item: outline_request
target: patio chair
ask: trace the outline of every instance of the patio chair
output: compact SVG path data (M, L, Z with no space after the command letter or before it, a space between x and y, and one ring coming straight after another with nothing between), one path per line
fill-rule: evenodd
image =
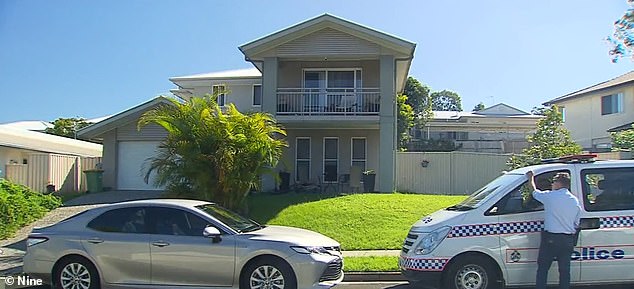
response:
M357 104L356 99L356 95L354 94L346 94L342 95L340 100L338 104L337 102L336 109L336 111L350 112L354 112L356 110Z
M323 179L322 176L318 176L318 181L320 189L320 193L323 193L328 191L328 188L334 188L335 192L337 189L337 183L330 182L326 182L325 179L330 179L332 178L327 178L327 174L324 174Z
M350 191L353 192L357 192L361 191L361 183L362 171L361 167L356 166L352 166L351 169L350 173L349 182Z
M349 188L350 180L350 174L341 174L338 179L339 188L339 192L345 192L344 189L347 185Z

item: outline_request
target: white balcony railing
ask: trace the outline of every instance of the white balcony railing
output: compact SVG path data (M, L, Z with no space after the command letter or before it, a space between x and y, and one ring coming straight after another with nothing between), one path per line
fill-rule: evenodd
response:
M327 89L317 88L278 88L277 93L277 115L378 115L380 107L380 93L379 88L331 88Z

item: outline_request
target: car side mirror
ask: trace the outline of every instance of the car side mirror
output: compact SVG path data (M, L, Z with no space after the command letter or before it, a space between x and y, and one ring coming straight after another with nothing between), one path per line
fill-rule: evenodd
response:
M212 226L209 226L205 228L203 232L203 236L207 238L211 238L215 244L216 243L218 242L222 239L220 238L221 234L220 231L216 228Z

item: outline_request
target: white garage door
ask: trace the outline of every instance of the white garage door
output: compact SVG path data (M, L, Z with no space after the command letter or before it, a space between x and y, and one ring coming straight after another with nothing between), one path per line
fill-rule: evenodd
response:
M144 183L144 177L150 164L148 159L154 156L160 142L154 141L122 141L118 143L118 159L117 186L119 190L161 190L153 185L153 176L151 176L148 183Z

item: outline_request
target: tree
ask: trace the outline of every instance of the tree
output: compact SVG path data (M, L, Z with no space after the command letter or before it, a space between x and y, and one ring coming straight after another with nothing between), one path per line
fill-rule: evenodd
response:
M398 146L401 150L405 149L407 145L411 138L410 134L410 130L414 125L414 113L412 108L407 102L408 96L404 95L397 95L398 114L397 121L397 139Z
M216 95L208 95L204 97L193 97L184 104L170 98L171 105L162 105L143 114L138 123L139 128L154 122L168 131L168 137L160 144L157 155L150 160L150 165L145 178L147 182L151 173L156 171L155 184L163 186L176 195L211 200L231 209L246 209L245 198L250 190L259 188L259 176L265 173L272 173L278 162L287 143L281 138L286 135L285 129L279 126L271 115L263 113L241 114L232 103L223 111L215 101Z
M545 111L545 117L539 120L537 124L537 129L535 133L527 137L529 147L523 150L522 155L514 155L508 160L507 165L512 169L540 163L542 159L561 157L561 156L579 154L582 148L571 140L569 131L563 127L563 116L557 106L553 106Z
M611 46L609 53L612 58L612 62L616 63L620 58L633 57L634 55L634 8L632 7L634 4L634 0L627 0L628 5L630 6L621 18L614 22L614 31L612 35L607 37L607 39Z
M480 111L485 109L485 107L484 103L481 102L475 106L473 110L475 112Z
M432 103L432 111L462 111L462 107L461 100L460 96L455 92L447 90L440 91L434 92L430 95Z
M545 107L541 106L543 107L533 107L531 111L531 114L536 115L545 115L546 113L550 108L549 107Z
M430 100L430 88L426 85L424 85L415 78L411 76L409 76L406 82L405 87L403 92L407 97L406 103L411 106L415 114L423 113L429 108Z
M76 138L76 132L79 130L92 124L92 123L88 122L83 118L58 118L53 122L54 128L48 128L44 131L47 133L71 138Z
M408 121L410 112L409 114L407 107L399 105L399 122L398 139L399 148L403 149L407 147L407 143L411 140L411 136L409 132L412 126L418 129L423 128L429 119L433 117L433 113L431 109L431 99L429 94L430 88L423 84L413 77L409 76L404 89L404 93L406 99L404 104L408 105L413 112L413 121Z
M612 141L614 150L628 150L632 151L634 148L634 125L632 125L632 128L623 131L611 133Z

